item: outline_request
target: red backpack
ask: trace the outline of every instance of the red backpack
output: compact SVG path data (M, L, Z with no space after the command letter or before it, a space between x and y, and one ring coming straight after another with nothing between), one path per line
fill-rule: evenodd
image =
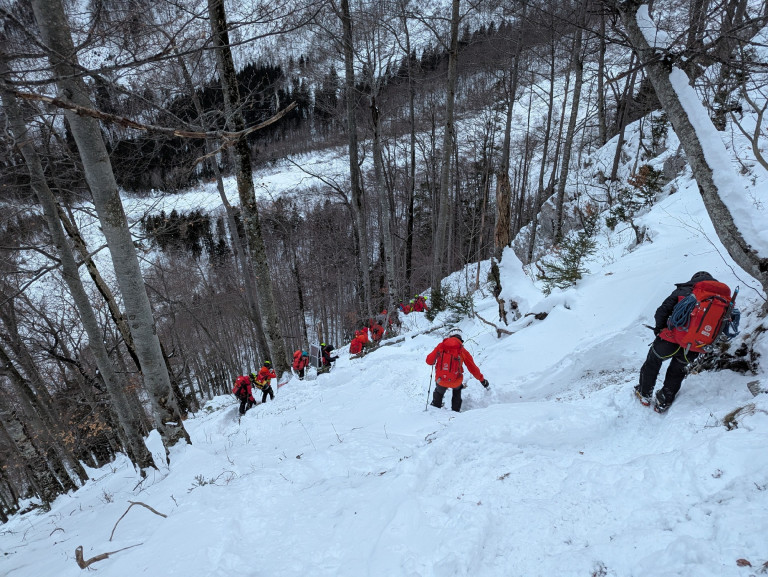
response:
M296 370L300 370L300 361L302 357L302 351L297 349L294 353L293 358L293 362L292 367Z
M660 337L668 341L677 343L687 351L692 350L696 352L708 352L730 318L733 307L730 288L723 283L712 280L706 280L695 284L690 295L680 298L668 320L668 328L663 330Z
M436 369L435 374L437 383L446 382L453 382L459 379L463 376L463 362L460 355L462 347L446 346L444 340L443 347L438 353L436 361Z
M248 393L247 385L250 384L250 378L247 376L239 376L236 380L235 384L232 390L233 393L236 397L241 398L246 397Z

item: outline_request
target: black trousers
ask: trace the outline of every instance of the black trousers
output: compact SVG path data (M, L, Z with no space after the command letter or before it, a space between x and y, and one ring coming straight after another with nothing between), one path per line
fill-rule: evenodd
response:
M459 412L462 404L462 386L460 386L452 389L451 407L453 411ZM448 388L436 384L433 394L433 398L432 405L440 408L443 404L443 399Z
M262 390L262 403L265 403L269 394L270 399L274 399L274 392L271 385L268 386Z
M645 396L650 396L653 392L659 372L664 361L670 359L670 364L666 372L663 385L658 394L665 402L672 402L679 391L683 380L686 375L686 366L696 358L699 353L691 352L685 353L684 349L675 343L669 342L657 337L652 344L646 359L640 371L640 392Z
M255 402L248 399L249 398L243 398L245 399L241 399L239 410L239 415L244 415L247 411L248 410L254 406Z

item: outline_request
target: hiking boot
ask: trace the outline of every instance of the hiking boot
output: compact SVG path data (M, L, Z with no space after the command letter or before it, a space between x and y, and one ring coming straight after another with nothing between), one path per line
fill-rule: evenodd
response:
M430 403L430 405L439 409L443 408L443 404L442 403L438 404L433 401L433 402Z
M652 393L647 395L641 392L640 385L635 385L634 390L635 394L640 401L642 405L646 406L650 406L652 399Z
M668 400L660 390L656 395L655 402L653 408L658 413L662 413L666 412L671 405L674 399Z

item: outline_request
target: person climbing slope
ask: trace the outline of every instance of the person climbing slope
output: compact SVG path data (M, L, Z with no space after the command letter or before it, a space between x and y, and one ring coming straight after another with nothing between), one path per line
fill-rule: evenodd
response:
M278 378L272 367L270 360L265 360L257 375L251 374L251 379L257 388L262 391L262 403L266 402L268 396L272 399L274 399L274 392L271 385L271 378Z
M738 311L734 308L729 287L713 278L707 271L698 271L689 281L676 284L676 288L663 302L655 313L654 339L640 372L639 383L634 388L634 392L644 406L653 404L654 411L664 413L673 402L687 373L687 367L718 338L723 329L730 325L735 329L738 324ZM665 360L670 360L662 388L653 396L656 380L662 365ZM687 316L680 313L689 302ZM686 318L675 319L675 315Z
M471 355L463 346L463 337L461 331L457 329L450 332L450 336L442 341L426 358L426 363L435 366L435 380L436 384L431 405L438 408L442 408L444 395L448 389L452 389L451 409L459 413L462 403L461 390L467 386L463 381L463 366L465 365L471 374L480 381L485 389L489 391L489 384L475 363Z

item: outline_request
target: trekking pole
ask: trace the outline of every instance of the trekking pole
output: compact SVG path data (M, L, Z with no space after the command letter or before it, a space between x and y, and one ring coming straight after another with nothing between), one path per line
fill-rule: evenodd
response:
M433 364L430 375L430 379L428 391L428 394L425 406L425 413L428 409L429 401L429 399L431 392L431 387L434 370L434 366Z

